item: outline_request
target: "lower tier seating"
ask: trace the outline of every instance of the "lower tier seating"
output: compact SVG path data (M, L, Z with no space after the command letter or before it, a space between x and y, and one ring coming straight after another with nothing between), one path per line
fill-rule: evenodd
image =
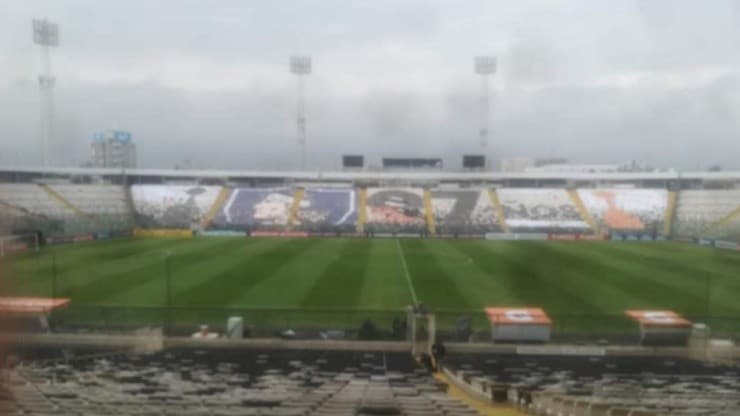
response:
M507 355L485 354L472 354L464 356L452 356L443 365L452 374L475 389L488 392L495 400L508 401L531 414L548 415L604 416L609 415L740 415L740 374L738 368L677 358L644 357Z
M148 355L113 354L33 361L18 366L4 375L6 382L0 393L0 409L10 413L29 415L56 414L96 415L100 414L135 415L233 416L240 415L288 416L323 415L416 415L421 416L474 415L478 413L445 393L446 385L437 381L424 369L417 369L409 353L280 351L176 349Z

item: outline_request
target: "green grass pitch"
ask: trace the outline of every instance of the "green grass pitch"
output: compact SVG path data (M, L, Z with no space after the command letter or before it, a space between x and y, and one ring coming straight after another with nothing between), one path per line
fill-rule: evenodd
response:
M479 311L486 305L543 307L549 314L620 315L627 309L670 309L693 317L705 314L710 293L709 314L738 321L740 314L740 253L679 243L635 242L495 242L476 240L394 239L339 239L205 238L187 239L123 239L43 248L42 253L18 255L12 262L6 262L2 288L5 295L51 296L53 271L56 266L56 295L72 298L72 305L164 306L167 298L165 258L169 256L170 294L171 304L183 307L291 308L304 310L339 309L397 309L413 303L413 297L437 310Z

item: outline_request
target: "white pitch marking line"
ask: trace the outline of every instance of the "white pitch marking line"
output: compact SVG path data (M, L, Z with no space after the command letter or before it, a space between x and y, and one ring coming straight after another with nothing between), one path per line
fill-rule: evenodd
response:
M397 246L403 269L408 285L412 298L414 305L418 305L419 303L417 297L407 265L404 253L399 239L396 239Z

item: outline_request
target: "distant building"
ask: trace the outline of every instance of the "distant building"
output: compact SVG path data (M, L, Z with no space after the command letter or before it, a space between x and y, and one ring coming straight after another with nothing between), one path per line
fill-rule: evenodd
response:
M130 132L114 130L108 130L108 131L96 133L93 137L91 145L91 157L89 166L93 167L114 168L136 168L136 150L135 145L132 141Z
M535 159L534 163L534 167L539 167L557 165L564 165L569 163L567 158L563 158L551 157L549 158L541 158Z
M551 165L545 165L537 167L532 167L525 169L525 172L569 173L612 173L621 171L619 165L605 164L553 164Z
M515 158L503 159L501 162L501 170L504 172L523 172L530 168L534 166L534 160L530 158L519 157Z

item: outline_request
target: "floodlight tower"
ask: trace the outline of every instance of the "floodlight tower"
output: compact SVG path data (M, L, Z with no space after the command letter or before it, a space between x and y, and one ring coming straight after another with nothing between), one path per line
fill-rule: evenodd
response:
M487 153L488 148L489 130L490 96L490 75L494 74L496 70L496 58L493 56L476 56L474 60L476 74L480 75L481 80L480 89L480 126L479 135L480 143L483 153Z
M310 56L290 56L290 70L292 74L296 75L297 81L296 125L297 130L298 142L300 149L300 166L301 170L305 170L306 147L306 118L305 109L304 86L304 77L308 75L312 72L312 60Z
M57 47L59 43L58 30L58 25L45 19L34 19L32 22L33 36L33 42L41 47L42 57L42 71L38 78L41 97L42 152L43 156L43 166L48 168L49 160L49 147L51 139L53 135L53 119L54 115L53 100L53 91L55 80L51 68L50 48Z

